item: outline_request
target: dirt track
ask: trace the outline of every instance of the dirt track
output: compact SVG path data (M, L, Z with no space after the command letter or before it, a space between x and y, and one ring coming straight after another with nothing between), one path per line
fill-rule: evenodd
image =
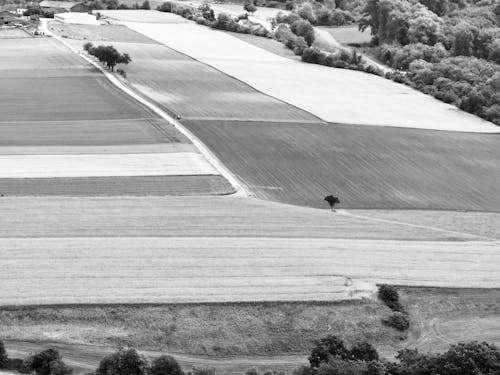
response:
M164 354L172 354L186 370L193 366L200 367L212 367L216 368L219 374L235 374L244 373L248 368L255 367L261 369L277 368L285 370L292 370L295 368L307 363L306 356L302 354L298 355L268 356L219 357L221 358L184 355L180 353L171 353L144 351L140 353L152 358ZM16 358L22 358L30 353L52 347L58 349L63 356L64 361L69 365L77 370L78 373L87 373L95 370L102 358L114 350L114 348L93 346L77 345L54 343L45 343L14 341L5 341L7 351L9 356Z

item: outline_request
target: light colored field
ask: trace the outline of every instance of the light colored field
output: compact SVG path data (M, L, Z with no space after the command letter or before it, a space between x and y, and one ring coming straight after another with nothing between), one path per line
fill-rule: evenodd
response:
M323 199L328 193L340 197L341 204L337 207L354 208L444 209L455 210L500 211L500 195L496 192L500 182L498 170L500 164L499 135L428 131L419 129L402 129L387 127L375 127L340 125L255 122L184 121L185 125L207 144L216 154L259 198L275 200L287 203L323 208L327 206Z
M0 209L5 214L0 216L0 237L12 238L21 237L37 238L54 237L185 237L189 238L204 237L252 237L336 239L356 239L417 241L421 240L438 241L465 241L478 238L469 236L466 229L460 234L396 224L386 223L332 213L328 210L320 210L269 202L257 199L230 197L198 197L194 198L164 197L121 197L109 198L23 197L13 198L3 197L0 201ZM118 180L117 185L126 185L130 182Z
M426 226L436 226L443 229L473 234L493 238L500 240L500 213L486 212L455 212L445 211L438 214L434 211L423 211L413 210L409 211L401 210L350 210L350 213L367 217L371 217L379 219Z
M157 23L164 24L171 23L175 24L184 23L190 23L188 20L171 13L161 12L157 11L141 10L99 10L98 12L103 16L110 19L115 20L130 22L138 22Z
M320 27L318 28L327 32L333 36L333 38L342 44L358 44L369 43L372 37L369 28L363 32L359 31L357 24L352 26L332 27Z
M245 82L258 90L308 111L329 122L352 124L389 126L472 132L500 132L499 128L494 125L407 87L379 77L360 72L302 63L277 56L233 37L229 34L191 23L173 24L164 24L129 22L124 18L124 23L131 28L145 35Z
M88 177L125 176L149 176L172 175L192 175L217 174L217 172L201 154L191 152L173 153L99 154L84 154L78 155L74 154L52 155L0 155L0 178Z
M5 268L0 277L2 282L0 304L127 303L258 301L337 300L369 296L376 291L374 283L460 287L494 287L500 285L500 275L495 271L500 261L499 246L488 242L457 242L341 240L331 240L308 238L292 239L229 237L187 238L180 237L158 238L130 237L88 238L39 238L35 239L4 238L0 240L0 255Z
M316 210L263 202L246 198L118 198L114 199L68 198L4 198L0 200L4 219L0 224L0 256L6 266L0 277L3 285L0 295L0 304L198 302L215 301L333 300L359 297L373 292L373 284L379 282L414 285L495 287L500 284L496 266L500 260L499 245L491 241L463 241L474 238L459 234L398 225L374 223L368 220ZM462 241L442 241L456 238Z

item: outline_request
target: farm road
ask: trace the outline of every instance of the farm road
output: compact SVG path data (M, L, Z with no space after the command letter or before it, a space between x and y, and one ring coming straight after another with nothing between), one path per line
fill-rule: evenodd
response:
M148 351L141 351L146 357L153 358L165 354L173 355L186 370L193 366L200 367L212 367L216 368L218 373L226 374L243 374L248 369L254 367L262 369L275 368L286 370L292 370L297 367L307 363L306 355L301 354L295 355L271 356L212 357L196 356L179 353L171 353ZM64 361L69 365L76 369L77 373L87 373L95 370L102 358L117 348L84 345L44 342L39 342L17 341L6 340L5 345L9 356L16 358L23 358L31 353L48 348L56 348L63 356Z

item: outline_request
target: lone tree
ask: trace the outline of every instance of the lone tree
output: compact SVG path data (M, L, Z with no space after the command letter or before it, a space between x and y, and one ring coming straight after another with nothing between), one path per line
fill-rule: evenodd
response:
M325 197L324 200L327 201L330 206L332 211L334 211L334 205L340 203L340 202L339 198L332 195L329 195Z
M253 14L257 9L257 8L252 0L248 1L246 1L243 7L246 12Z
M114 71L114 67L118 64L127 64L132 61L129 55L126 53L121 54L112 46L106 46L102 45L95 47L90 43L86 43L83 48L91 55L95 56L102 63L106 65L109 70Z

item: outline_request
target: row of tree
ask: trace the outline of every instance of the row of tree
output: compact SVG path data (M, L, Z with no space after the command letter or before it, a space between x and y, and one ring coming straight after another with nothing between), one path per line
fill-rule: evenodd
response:
M346 346L343 340L333 334L316 341L308 359L310 365L297 368L292 375L496 375L500 374L500 350L493 344L474 342L452 345L445 353L433 354L423 354L411 349L405 349L398 352L395 362L381 359L376 349L367 342L354 343L350 348ZM166 355L161 356L150 362L133 348L120 348L119 350L103 358L96 370L88 375L216 375L214 368L193 368L190 372L185 372L174 357ZM3 343L0 340L0 369L9 369L23 373L41 375L73 375L73 370L65 364L59 352L55 349L49 349L31 355L23 360L11 359L7 357ZM284 371L267 371L262 375L285 375ZM246 375L259 375L255 369L249 369Z
M83 47L90 55L94 56L109 69L114 72L114 67L118 64L127 64L132 61L130 57L127 53L121 53L117 51L115 47L111 46L112 45L106 46L102 45L95 47L92 43L88 42Z

